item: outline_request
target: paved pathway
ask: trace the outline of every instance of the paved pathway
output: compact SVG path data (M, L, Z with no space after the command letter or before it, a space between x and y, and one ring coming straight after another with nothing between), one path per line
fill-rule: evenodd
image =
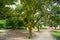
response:
M36 33L37 37L36 37L31 40L57 40L50 34L50 30L44 30L40 33Z

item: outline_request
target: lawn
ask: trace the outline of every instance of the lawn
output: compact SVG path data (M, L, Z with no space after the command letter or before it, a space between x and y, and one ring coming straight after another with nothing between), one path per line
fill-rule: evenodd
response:
M54 37L56 37L57 40L60 40L60 30L52 30L51 33Z

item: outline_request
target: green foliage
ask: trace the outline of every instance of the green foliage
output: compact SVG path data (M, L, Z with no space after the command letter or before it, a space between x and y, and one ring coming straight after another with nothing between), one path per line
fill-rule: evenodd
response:
M24 5L23 4L19 4L15 6L17 6L15 9L16 12L21 14L22 13L24 9Z
M16 4L14 3L18 1L16 0L0 0L0 19L6 19L6 17L9 10L10 12L10 7L6 7L6 5L11 6L9 5Z
M0 7L0 19L5 19L6 17L7 11L11 8L7 7Z
M50 19L52 20L52 24L56 25L60 25L60 15L59 17L60 13L60 9L59 11L60 8L57 4L56 6L52 6L51 8L50 15Z
M57 38L57 40L60 40L60 30L52 30L51 33L53 36Z
M0 0L0 5L6 5L15 4L16 1L17 3L17 0Z
M0 28L5 28L6 26L6 20L0 20Z
M57 3L60 4L60 0L53 0L55 2L53 3Z
M18 17L11 17L13 18L9 20L8 18L7 22L7 26L12 26L12 28L19 28L19 27L24 25L22 20L19 20Z
M42 25L47 25L45 24L49 25L53 26L51 25L55 26L59 24L60 24L60 15L59 17L60 13L59 15L60 9L60 7L56 6L58 5L54 6L53 7L54 1L52 0L33 0L35 1L31 0L20 0L21 4L16 5L16 6L15 10L10 8L11 7L5 7L7 4L9 6L15 4L15 2L18 0L7 0L9 1L5 0L0 0L0 19L7 19L7 25L12 26L19 26L26 25L24 26L29 25L34 26L36 24L40 24L41 22L45 23ZM48 11L49 8L50 11ZM39 14L37 14L38 11ZM52 5L52 6L51 7L51 5ZM36 15L35 16L35 14L36 14ZM49 16L49 17L48 18L48 16ZM51 20L53 21L50 21ZM36 22L35 23L35 21L36 21Z

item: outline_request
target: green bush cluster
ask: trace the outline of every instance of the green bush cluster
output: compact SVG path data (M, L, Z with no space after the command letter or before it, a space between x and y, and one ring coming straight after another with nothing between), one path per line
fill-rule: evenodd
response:
M5 28L6 26L6 20L0 20L0 28Z
M52 30L51 33L53 36L57 38L57 40L60 40L60 30Z
M0 28L11 28L11 29L15 28L24 29L25 28L23 22L23 21L16 19L13 19L9 20L3 20L5 21L1 20L0 21L1 21L0 24Z

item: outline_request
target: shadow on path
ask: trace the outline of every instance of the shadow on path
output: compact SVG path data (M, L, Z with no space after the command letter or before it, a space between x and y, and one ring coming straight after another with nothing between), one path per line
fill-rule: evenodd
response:
M28 33L24 30L19 31L21 30L8 30L7 32L1 33L0 34L0 40L23 40Z

